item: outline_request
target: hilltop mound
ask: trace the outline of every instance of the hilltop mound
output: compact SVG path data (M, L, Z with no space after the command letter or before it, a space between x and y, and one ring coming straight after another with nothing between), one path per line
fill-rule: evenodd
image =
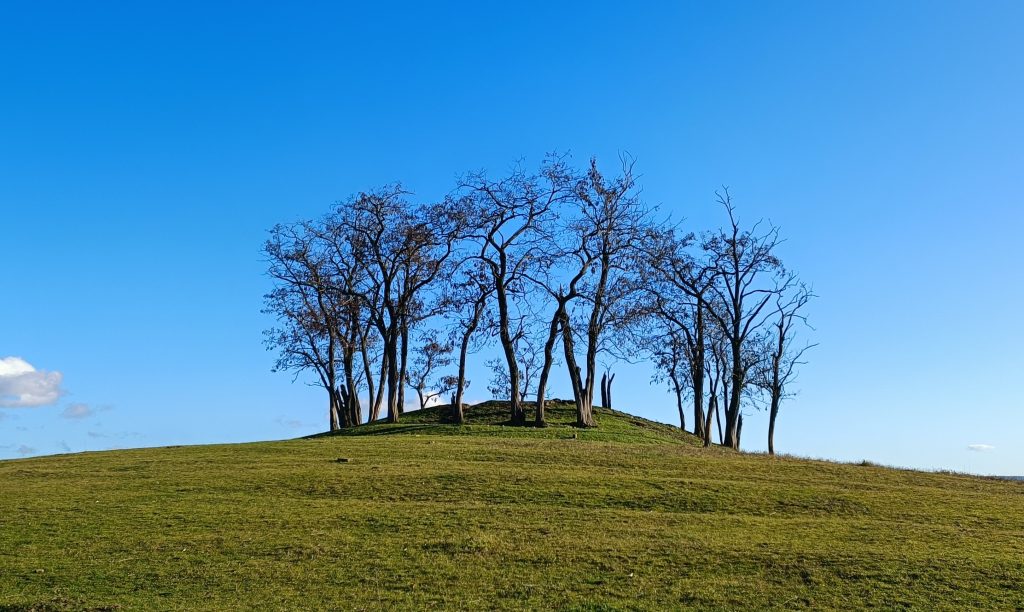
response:
M462 427L449 423L450 405L439 405L403 413L398 424L388 424L382 420L352 428L313 436L334 435L360 436L366 435L413 434L490 436L553 439L580 437L595 441L634 443L670 443L700 446L702 441L677 427L597 406L593 411L599 427L592 429L580 429L576 427L575 407L572 401L555 399L545 403L546 427L514 426L509 425L509 401L493 400L464 406L465 423ZM529 419L533 418L534 402L526 402Z
M338 435L280 442L102 452L0 462L0 610L165 609L564 609L587 610L677 609L1024 608L1024 485L1016 482L744 454L700 447L692 436L621 413L598 411L599 429L578 430L565 426L566 405L552 407L552 428L503 427L500 404L470 408L470 425L463 428L437 424L438 412L407 413L399 425L372 424Z

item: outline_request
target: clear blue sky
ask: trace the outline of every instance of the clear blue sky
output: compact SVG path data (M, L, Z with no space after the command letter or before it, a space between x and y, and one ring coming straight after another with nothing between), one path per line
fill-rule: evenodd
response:
M261 297L268 287L259 251L267 228L277 222L317 215L352 192L400 179L425 200L443 195L459 172L482 167L499 173L520 157L535 161L553 148L610 161L623 150L637 157L647 201L686 219L694 230L719 222L712 192L728 184L746 220L768 217L784 229L786 261L817 288L812 317L819 346L801 377L801 394L781 409L776 448L801 455L986 473L1024 474L1024 403L1019 394L1024 340L1019 235L1024 215L1024 3L933 2L569 3L363 4L7 2L0 13L0 218L4 262L0 298L0 357L9 376L25 370L44 388L60 372L60 398L35 396L41 406L0 408L0 457L124 447L286 438L322 430L326 421L323 394L270 370L273 359L261 346ZM621 408L674 423L673 400L639 369L622 368L615 394ZM754 412L745 426L744 447L763 450L767 418Z

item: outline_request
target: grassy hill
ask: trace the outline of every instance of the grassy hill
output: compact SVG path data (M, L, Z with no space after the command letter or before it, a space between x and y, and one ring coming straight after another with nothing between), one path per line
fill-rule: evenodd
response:
M129 609L469 609L518 608L596 610L667 609L913 608L917 609L1024 608L1024 483L700 449L695 439L671 427L599 409L599 429L581 431L564 425L573 419L569 405L555 405L547 430L502 427L503 406L489 403L469 409L467 427L439 425L436 411L407 414L400 425L371 424L343 434L280 442L102 452L0 462L0 610Z

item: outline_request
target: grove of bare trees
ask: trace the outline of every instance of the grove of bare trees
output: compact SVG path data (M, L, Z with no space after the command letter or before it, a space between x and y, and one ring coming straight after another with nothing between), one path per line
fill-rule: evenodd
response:
M780 229L764 222L743 225L728 190L717 195L725 221L720 229L696 232L642 202L633 160L624 157L611 175L594 160L578 170L567 156L549 155L534 171L520 164L503 177L475 171L460 178L449 194L438 202L417 202L400 185L388 185L341 202L322 218L274 226L263 250L273 284L263 309L277 321L265 334L266 346L277 353L276 370L311 371L326 394L330 430L359 425L363 419L400 422L407 388L415 391L420 409L451 394L446 419L462 424L469 355L490 349L500 355L489 362L494 373L488 389L509 404L509 425L545 427L545 401L553 376L564 376L572 390L578 427L596 427L594 387L600 384L601 404L610 408L613 376L607 364L622 360L648 362L655 370L654 380L668 382L682 426L711 446L716 430L719 444L739 449L744 409L763 408L769 412L768 449L774 454L774 432L782 400L792 395L797 371L811 345L802 340L813 291L780 261Z

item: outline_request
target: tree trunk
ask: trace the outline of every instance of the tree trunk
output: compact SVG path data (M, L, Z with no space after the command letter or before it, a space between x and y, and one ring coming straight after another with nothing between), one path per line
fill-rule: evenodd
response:
M388 355L387 372L387 392L388 402L387 423L398 423L400 414L398 407L399 397L399 377L397 335L392 335L386 343L386 350Z
M337 395L334 389L328 388L327 390L329 397L329 423L330 431L336 431L340 429L339 412L338 408Z
M683 401L682 390L678 380L675 374L671 374L671 378L676 399L677 407L679 413L681 430L685 431L685 413L683 405Z
M463 404L464 392L466 384L466 366L469 344L473 334L478 326L486 305L486 300L478 297L474 305L473 316L469 324L464 330L460 347L458 375L457 379L456 390L452 397L451 412L451 421L457 424L463 424L465 420Z
M724 446L724 439L722 426L721 409L716 397L715 417L719 438L719 444ZM723 387L723 401L722 403L727 405L727 398L728 390Z
M519 391L520 383L520 374L516 358L514 342L510 330L510 318L506 288L503 282L499 281L498 272L496 275L495 294L499 312L499 336L508 369L510 388L510 420L513 425L525 425L525 415L522 405ZM505 256L503 252L501 256L502 262L500 267L505 268Z
M704 430L704 447L710 447L711 443L712 429L712 420L717 409L717 398L715 394L713 394L709 397L709 401Z
M465 421L463 403L466 375L466 365L468 353L468 347L472 331L472 328L464 332L460 348L458 372L455 394L452 397L452 403L450 407L450 418L453 423L462 425Z
M368 399L369 409L368 420L371 421L375 420L374 399L375 401L375 387L372 372L371 364L366 344L367 331L362 334L360 344L360 351L362 362L364 375L368 389Z
M740 403L744 382L744 375L742 362L741 347L738 341L733 340L732 345L732 364L731 371L732 377L730 393L730 400L726 412L725 446L735 449L739 449L739 435ZM734 337L739 337L739 331L737 330Z
M616 374L610 374L607 385L607 405L604 407L610 410L613 408L612 389L612 385Z
M389 370L389 361L387 351L383 350L381 358L381 366L378 378L377 391L373 400L373 404L371 412L371 421L376 421L380 419L380 415L384 404L387 384L387 373Z
M409 346L409 333L407 316L401 317L400 356L399 381L397 408L399 414L404 413L405 401L405 389L407 381L408 356Z
M561 330L566 363L572 385L577 412L577 427L596 427L596 422L593 415L592 408L581 373L576 361L571 326L567 313L563 312L561 316Z
M360 424L361 416L358 394L358 388L355 381L355 351L351 348L346 348L343 355L343 365L346 390L345 401L342 406L346 413L346 427L352 427Z
M552 318L549 327L549 334L544 347L543 363L539 378L537 393L535 425L539 427L545 427L545 400L546 388L554 358L554 347L557 340L561 314L564 310L564 304L560 303Z
M774 444L774 435L776 419L779 408L780 398L777 390L773 389L771 402L769 428L768 435L768 451L769 455L775 455Z
M691 360L691 382L693 390L694 429L694 434L701 438L705 437L704 425L705 421L704 412L704 355L705 351L704 342L703 300L698 297L696 322L696 330L695 346L692 352Z

